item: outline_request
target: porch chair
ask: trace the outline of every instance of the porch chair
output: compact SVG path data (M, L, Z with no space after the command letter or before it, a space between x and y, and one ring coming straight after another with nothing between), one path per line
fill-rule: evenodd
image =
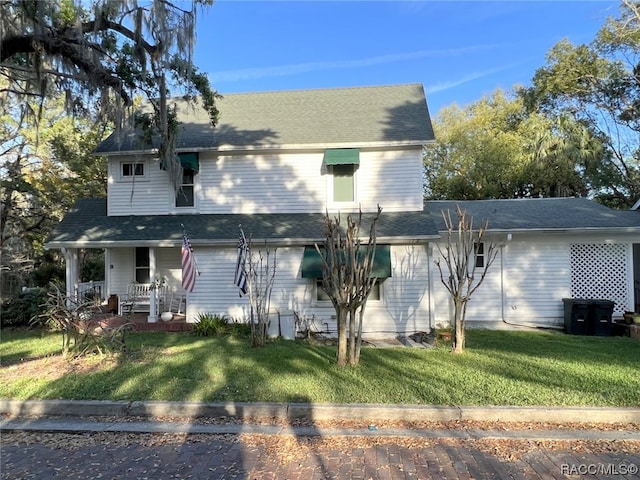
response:
M119 302L119 315L129 316L134 313L143 312L150 312L150 308L151 300L154 295L154 289L157 289L157 299L156 310L158 313L164 308L166 292L166 286L154 287L150 284L133 283L128 286L127 292Z
M186 295L180 295L172 294L172 295L168 304L168 311L174 314L180 315L184 315L186 311Z

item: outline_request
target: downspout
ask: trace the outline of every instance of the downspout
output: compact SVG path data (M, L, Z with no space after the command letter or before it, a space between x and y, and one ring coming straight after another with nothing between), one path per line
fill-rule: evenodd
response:
M506 242L510 241L513 235L508 234L505 242L500 247L500 274L501 296L501 319L503 323L509 324L506 319L505 309L506 297L505 290L505 286L504 255L504 249Z
M433 247L430 241L425 247L427 256L427 271L428 279L427 277L428 287L427 291L428 297L428 309L429 329L429 333L431 333L435 327L434 324L434 316L433 314L434 310L433 287L433 278L432 265Z

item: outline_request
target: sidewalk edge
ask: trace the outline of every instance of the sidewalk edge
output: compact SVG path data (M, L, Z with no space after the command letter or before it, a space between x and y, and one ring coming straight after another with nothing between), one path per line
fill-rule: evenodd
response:
M423 421L446 421L463 420L505 422L537 422L560 423L640 423L640 408L578 407L456 406L363 404L256 403L234 402L215 403L183 402L73 400L14 400L0 399L0 414L22 417L27 416L64 416L81 417L98 416L195 418L199 417L274 418L286 420L304 419L309 420L330 420L389 421L400 420Z

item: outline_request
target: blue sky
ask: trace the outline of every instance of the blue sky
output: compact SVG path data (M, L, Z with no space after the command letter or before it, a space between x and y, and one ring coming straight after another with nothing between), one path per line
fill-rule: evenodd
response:
M456 103L462 107L477 100L499 88L508 89L517 84L528 85L536 69L544 65L546 52L561 39L566 38L577 44L590 42L607 17L617 15L619 2L613 1L371 1L266 1L217 0L213 7L199 13L195 62L202 71L207 72L214 87L222 94L228 93L411 83L423 83L430 110L434 116L443 107Z

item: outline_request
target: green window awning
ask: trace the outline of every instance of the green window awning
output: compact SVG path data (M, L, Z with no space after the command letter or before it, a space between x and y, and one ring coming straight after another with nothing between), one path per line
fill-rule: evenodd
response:
M359 165L359 149L325 149L324 161L327 166L338 165Z
M178 156L181 162L183 168L186 169L191 170L195 172L199 172L199 157L198 153L179 153Z
M322 259L313 245L305 248L302 261L302 278L322 278ZM379 278L387 278L392 276L391 271L390 245L376 245L376 249L374 257L374 264L372 268L371 276Z

